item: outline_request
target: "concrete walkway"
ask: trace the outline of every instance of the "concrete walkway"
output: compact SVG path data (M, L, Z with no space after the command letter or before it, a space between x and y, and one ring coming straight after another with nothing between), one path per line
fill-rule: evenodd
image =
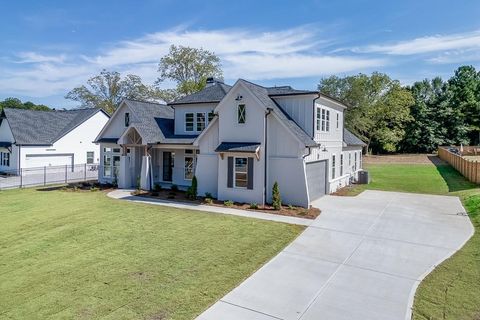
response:
M275 319L330 320L369 320L410 319L414 293L421 280L437 265L455 252L473 235L474 229L458 198L454 197L371 191L366 191L356 197L343 197L325 196L314 204L322 210L321 215L291 244L249 278L198 317L199 320L270 320Z
M135 196L130 195L135 190L120 189L109 192L107 196L116 199L126 200L134 202L165 206L182 209L195 210L213 213L227 214L232 215L252 218L298 225L308 226L312 224L315 220L278 215L266 213L244 210L230 208L226 208L206 205L201 205L164 200Z

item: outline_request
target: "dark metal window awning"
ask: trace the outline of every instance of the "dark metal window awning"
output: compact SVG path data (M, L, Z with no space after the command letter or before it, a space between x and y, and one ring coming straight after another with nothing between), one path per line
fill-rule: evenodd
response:
M256 155L258 161L259 157L259 152L261 144L262 143L256 142L222 142L214 151L220 153L220 155L223 159L223 153L252 153Z

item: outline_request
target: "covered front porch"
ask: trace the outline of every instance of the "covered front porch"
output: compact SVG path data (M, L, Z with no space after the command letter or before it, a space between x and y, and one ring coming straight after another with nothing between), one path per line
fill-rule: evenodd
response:
M146 144L135 129L132 128L119 139L119 144L122 148L122 153L120 159L120 166L118 174L118 186L121 188L139 188L145 190L151 190L157 184L165 188L169 188L173 185L177 186L181 189L185 189L189 187L195 172L196 158L199 150L191 145L177 144Z

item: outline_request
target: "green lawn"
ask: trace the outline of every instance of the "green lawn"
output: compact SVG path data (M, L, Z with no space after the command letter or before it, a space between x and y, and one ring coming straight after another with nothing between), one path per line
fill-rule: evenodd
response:
M353 189L350 193L355 194L367 189L451 195L459 196L468 212L471 220L476 229L476 233L463 248L429 274L419 287L415 297L414 308L414 320L450 319L455 320L480 319L480 188L464 179L460 174L451 167L446 165L406 164L399 165L395 164L373 164L366 166L372 177L372 184L365 186L360 186Z
M28 188L27 190L0 191L0 319L192 319L250 275L289 243L302 231L301 227L252 219L124 202L107 198L103 192L38 191Z

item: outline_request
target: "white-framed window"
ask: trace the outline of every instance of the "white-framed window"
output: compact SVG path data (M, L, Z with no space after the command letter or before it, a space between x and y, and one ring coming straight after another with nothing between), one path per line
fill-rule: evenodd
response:
M206 127L208 123L213 117L214 116L213 112L209 113L208 114L208 122L207 119L207 113L205 112L198 112L196 113L192 112L189 112L185 113L185 131L188 132L199 132L203 131Z
M244 124L246 121L246 108L245 104L239 104L237 108L237 119L239 124Z
M95 155L94 151L88 151L86 154L86 163L89 164L93 164L95 160Z
M130 123L130 115L129 113L125 113L124 120L125 127L128 127Z
M354 155L354 172L358 171L357 170L357 152L355 152Z
M350 169L351 167L351 152L349 152L348 155L348 163Z
M189 132L193 132L194 130L194 113L185 113L185 131Z
M317 106L316 124L317 130L318 130L322 132L329 132L330 130L330 111L326 109L318 107Z
M185 149L184 164L184 179L187 180L192 180L194 175L195 161L194 153L192 149L187 149L186 151Z
M321 125L321 108L317 108L316 117L316 127L317 131L320 131Z
M0 165L3 166L9 167L10 165L10 153L2 152L0 154Z
M339 118L339 114L337 111L336 116L336 129L339 129L339 123L340 119L339 121L340 116Z
M340 176L343 176L344 168L344 157L343 152L340 156Z
M235 157L234 160L234 187L237 188L247 188L248 184L247 179L248 181L248 158L246 157Z
M332 179L335 179L336 175L335 176L336 170L336 156L334 155L332 155L332 160L331 171L331 175Z
M196 130L199 132L203 131L205 129L206 123L206 114L204 113L196 113Z
M359 155L359 169L362 169L362 153L360 150Z
M119 148L115 148L105 147L103 150L104 154L103 155L103 176L106 178L111 178L116 176L118 172L120 165L120 155L121 149Z

